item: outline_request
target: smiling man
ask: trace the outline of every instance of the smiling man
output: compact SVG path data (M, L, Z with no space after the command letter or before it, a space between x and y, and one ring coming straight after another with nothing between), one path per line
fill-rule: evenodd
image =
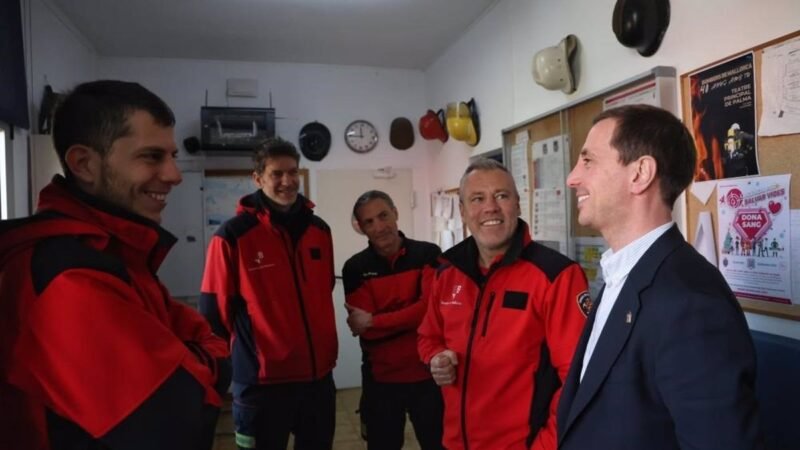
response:
M687 243L672 220L672 207L679 196L690 183L694 174L696 154L692 138L685 126L670 112L649 105L629 105L602 112L594 120L576 164L566 181L576 192L579 223L599 231L611 247L602 256L600 263L605 284L584 332L567 379L558 412L559 449L638 449L661 450L686 449L762 449L754 391L756 362L752 341L742 309L719 271Z
M182 179L175 160L174 116L164 101L138 84L118 81L98 81L78 85L64 100L55 113L53 139L65 176L57 176L40 192L38 209L32 217L0 224L0 395L5 413L0 414L0 449L132 449L195 450L211 448L220 398L231 378L226 345L195 310L173 300L155 274L175 239L158 225L169 193Z
M313 213L313 203L299 193L300 177L298 165L300 156L293 144L278 137L266 141L255 150L253 179L259 190L240 199L236 216L221 226L209 244L199 306L218 334L230 339L233 367L233 409L238 447L244 449L285 449L291 432L297 449L331 449L335 423L335 390L332 375L338 352L332 292L334 286L332 237L328 225Z
M372 450L399 450L403 447L406 412L410 417L418 442L423 450L442 449L442 401L441 394L425 365L420 362L416 349L417 329L426 310L428 293L437 258L441 252L437 245L407 238L397 227L398 211L389 195L381 191L372 190L364 193L355 202L352 215L361 231L369 238L368 247L347 260L343 268L343 276L349 325L353 335L359 337L363 353L362 382L363 401L361 408L362 421L366 424L368 448Z
M444 446L449 449L520 449L551 450L556 448L555 409L585 318L588 295L586 278L578 265L564 256L532 240L526 223L520 219L519 197L513 179L504 166L491 159L479 159L469 166L462 177L459 191L461 215L472 236L443 254L431 290L427 312L419 329L418 349L423 362L429 365L435 382L441 386L445 404Z

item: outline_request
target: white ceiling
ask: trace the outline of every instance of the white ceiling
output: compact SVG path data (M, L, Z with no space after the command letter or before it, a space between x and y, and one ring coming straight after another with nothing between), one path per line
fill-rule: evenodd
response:
M156 57L358 65L393 68L425 69L497 0L50 0L59 7L84 36L88 38L100 55L115 57Z

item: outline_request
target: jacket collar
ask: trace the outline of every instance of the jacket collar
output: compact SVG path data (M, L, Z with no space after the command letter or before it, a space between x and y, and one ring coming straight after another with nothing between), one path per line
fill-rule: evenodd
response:
M37 208L36 215L51 213L92 225L104 233L106 242L100 243L101 248L107 247L112 238L133 250L132 254L141 256L155 273L177 239L156 222L130 212L87 193L60 175L56 175L50 184L41 191ZM74 234L67 231L61 234Z
M408 240L402 231L398 231L401 241L401 245L397 252L393 255L388 258L381 255L377 250L371 241L368 241L368 250L371 256L379 260L385 261L388 266L393 266L396 261L401 257L407 253L407 246Z
M512 264L519 259L524 249L531 241L528 224L522 220L518 218L517 228L512 236L510 245L500 261L493 263L485 277L480 270L479 261L480 256L475 238L471 236L443 254L442 258L450 263L479 284L490 274L498 269Z
M280 223L279 213L273 210L269 204L269 200L261 189L259 189L252 193L244 196L239 201L236 210L236 214L251 214L257 216L261 222L271 226L274 223ZM280 214L286 219L294 215L300 215L309 219L313 214L313 209L315 205L312 201L298 193L298 198L292 207L289 212Z

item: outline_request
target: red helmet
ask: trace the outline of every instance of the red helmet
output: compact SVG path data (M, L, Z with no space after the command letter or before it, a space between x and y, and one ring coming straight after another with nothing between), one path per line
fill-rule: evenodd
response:
M419 125L420 134L424 139L429 140L438 139L445 143L448 140L449 136L444 126L445 120L444 110L442 109L435 113L432 110L428 110L425 115L420 118Z

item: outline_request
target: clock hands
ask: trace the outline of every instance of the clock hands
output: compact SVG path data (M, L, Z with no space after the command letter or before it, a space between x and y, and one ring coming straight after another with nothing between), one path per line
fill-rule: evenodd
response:
M348 147L352 150L359 153L365 153L375 148L378 140L377 132L372 124L363 120L355 120L347 126L345 134L345 141Z

